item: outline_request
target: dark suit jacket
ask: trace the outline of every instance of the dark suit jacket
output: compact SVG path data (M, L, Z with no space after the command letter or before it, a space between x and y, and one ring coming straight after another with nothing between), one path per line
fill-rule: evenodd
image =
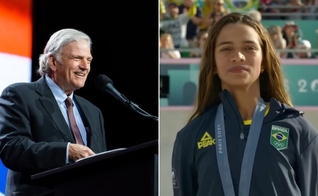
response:
M30 83L19 83L11 85L3 91L0 100L0 157L4 165L9 169L7 179L6 196L21 195L43 195L51 190L40 187L34 186L30 180L30 175L47 170L65 165L66 163L67 142L75 143L75 140L69 128L51 91L46 83L45 78L41 77L38 81ZM88 146L96 153L106 151L106 147L104 127L104 120L101 112L98 108L88 101L78 96L74 95L74 99L78 106L85 126L88 133Z

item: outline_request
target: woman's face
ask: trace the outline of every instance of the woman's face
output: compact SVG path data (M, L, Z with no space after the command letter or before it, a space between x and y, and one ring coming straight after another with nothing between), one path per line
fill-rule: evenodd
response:
M277 40L279 37L277 33L273 34L270 35L270 36L272 40Z
M292 26L287 26L285 29L285 33L289 36L293 35L295 32L295 28Z
M254 85L259 85L259 76L261 72L262 54L262 50L260 44L260 38L256 31L251 27L247 25L239 23L234 24L229 24L223 27L218 36L216 41L215 52L215 58L217 73L221 80L221 84L223 89L239 88L241 87L245 88Z

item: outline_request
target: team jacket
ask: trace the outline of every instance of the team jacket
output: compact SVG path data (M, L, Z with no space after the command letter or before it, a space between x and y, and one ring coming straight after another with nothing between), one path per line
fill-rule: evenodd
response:
M318 145L317 132L309 122L305 120L300 111L283 104L272 98L270 101L270 108L267 114L264 118L262 127L255 156L250 189L250 196L318 196ZM173 149L172 160L172 176L174 196L223 196L224 194L217 163L214 123L217 109L217 106L213 106L208 109L199 117L195 119L178 132L176 138ZM242 160L248 135L249 125L244 125L243 121L234 100L226 90L219 95L224 106L224 119L229 163L235 194L238 195L238 189ZM245 134L242 140L242 134Z

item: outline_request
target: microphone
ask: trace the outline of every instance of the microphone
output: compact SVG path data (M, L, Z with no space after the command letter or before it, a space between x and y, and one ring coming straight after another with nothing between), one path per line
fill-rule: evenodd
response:
M122 103L129 108L142 115L142 116L149 117L154 120L157 121L158 121L158 117L150 114L143 110L136 104L129 100L122 94L116 90L116 89L113 85L113 81L108 77L105 75L101 74L99 75L98 75L95 81L95 84L98 89L102 92L106 92L105 91L109 93Z
M113 85L113 81L108 77L105 75L101 74L99 75L98 75L95 81L95 84L99 90L103 92L105 91L109 93L113 96L123 104L126 105L129 101L125 96L118 92L114 86Z

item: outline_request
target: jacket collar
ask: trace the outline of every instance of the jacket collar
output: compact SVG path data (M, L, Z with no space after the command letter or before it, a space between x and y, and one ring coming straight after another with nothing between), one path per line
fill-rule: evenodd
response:
M265 123L273 121L277 118L282 115L303 115L303 112L299 111L294 108L289 106L286 104L282 103L274 98L271 98L270 101L269 107L269 112L266 116L263 121ZM237 119L243 122L243 120L240 114L237 106L233 97L228 90L225 89L218 94L220 98L224 108L224 112L225 116L229 115L233 117L232 115L235 115Z

